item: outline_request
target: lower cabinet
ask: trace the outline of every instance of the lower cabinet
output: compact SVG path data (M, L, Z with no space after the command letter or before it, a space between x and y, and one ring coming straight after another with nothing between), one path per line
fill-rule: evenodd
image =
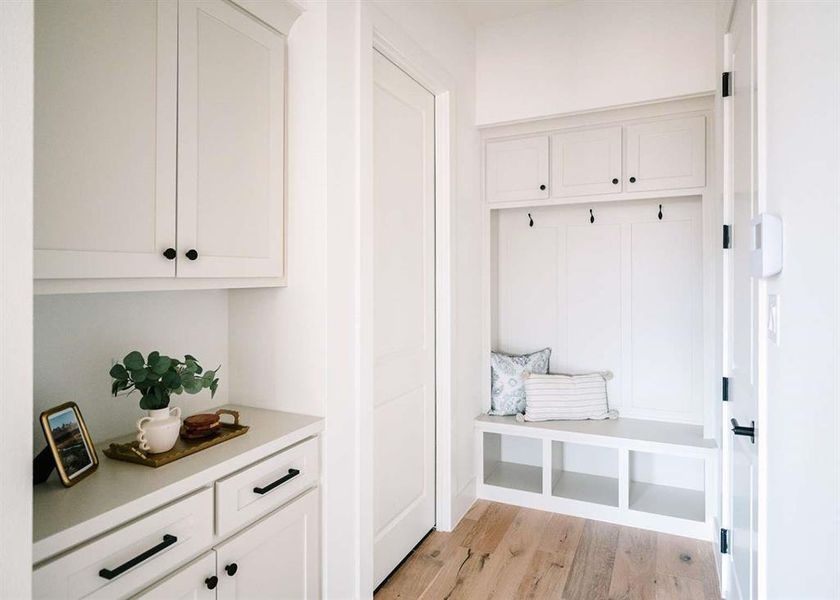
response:
M297 499L263 518L192 562L152 586L135 598L146 600L169 600L180 599L207 600L253 600L267 598L282 600L316 599L320 597L320 532L319 521L320 499L318 489L313 489Z
M139 600L212 600L218 597L216 591L218 579L216 573L216 556L214 551L209 551L200 558L182 568L136 597Z

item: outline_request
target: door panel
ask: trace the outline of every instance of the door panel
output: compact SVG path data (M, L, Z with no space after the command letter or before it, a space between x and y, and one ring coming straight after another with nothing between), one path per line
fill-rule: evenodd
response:
M551 161L552 165L551 196L556 197L615 193L621 191L621 127L611 127L555 134L551 138Z
M281 600L304 600L320 598L320 539L319 522L320 500L319 490L315 489L259 521L216 548L219 600L255 600L265 598Z
M379 584L435 524L435 450L434 427L435 394L434 147L434 96L380 54L374 52L373 211L373 289L374 321L373 334L374 406L374 586Z
M538 136L530 138L489 142L486 147L486 201L491 204L527 200L547 199L549 195L549 136Z
M737 419L740 425L749 426L752 421L757 421L758 337L758 287L750 272L750 221L757 212L757 190L755 184L756 150L755 146L754 47L754 6L750 0L739 0L736 4L730 35L733 90L731 98L731 122L725 124L725 142L730 156L731 196L725 199L733 224L731 260L732 283L730 303L732 348L729 369L731 385L724 435L731 438L724 447L728 455L723 458L730 462L731 490L730 557L731 561L729 590L733 598L753 599L759 596L756 588L757 570L756 550L757 502L757 449L749 438L733 435L728 429L728 417Z
M223 0L181 0L179 28L178 217L179 277L258 277L283 275L284 133L284 88L285 38ZM190 261L185 255L191 249L197 250L198 258Z
M699 187L705 186L705 116L672 119L627 126L625 130L626 148L626 166L624 190L633 192Z
M86 0L74 2L35 2L35 81L34 192L35 278L173 277L176 263L163 257L164 249L176 246L175 217L177 58L177 4L169 2L119 2L104 0Z
M162 581L137 596L136 600L215 600L216 596L215 586L211 589L209 585L213 583L211 578L216 577L216 559L215 552L210 551L197 560L182 568Z

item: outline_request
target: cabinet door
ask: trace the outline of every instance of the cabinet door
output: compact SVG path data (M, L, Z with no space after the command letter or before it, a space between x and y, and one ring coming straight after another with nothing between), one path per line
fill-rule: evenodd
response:
M223 0L181 0L179 25L178 186L178 277L278 277L284 275L284 99L285 37Z
M545 199L549 197L549 140L547 135L530 138L487 142L486 150L486 201L491 204L509 202Z
M279 600L299 600L320 598L320 535L319 526L320 498L318 490L314 489L296 500L259 521L217 548L217 571L219 575L218 598L222 600L240 600L260 598L273 598Z
M696 117L672 119L628 126L625 131L626 149L625 191L648 191L705 186L705 117Z
M551 137L551 150L552 172L551 195L557 197L613 193L621 191L621 126L559 133Z
M211 551L207 553L200 558L175 572L155 585L136 596L136 600L215 600L218 580L216 573L216 560L215 553Z
M34 139L34 266L36 278L174 277L175 261L163 257L164 250L176 247L175 221L177 52L177 5L172 2L120 2L105 0L86 0L75 2L51 1L35 2Z

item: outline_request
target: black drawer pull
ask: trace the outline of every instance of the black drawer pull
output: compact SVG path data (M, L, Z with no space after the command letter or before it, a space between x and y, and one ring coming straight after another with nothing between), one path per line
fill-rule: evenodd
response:
M264 487L257 487L253 488L253 492L257 494L264 494L272 490L295 477L300 474L300 470L291 468L288 470L288 474L271 483Z
M177 542L178 537L168 534L164 534L162 542L138 555L112 570L104 568L99 571L99 576L108 580L112 580L135 566L141 563L170 546Z

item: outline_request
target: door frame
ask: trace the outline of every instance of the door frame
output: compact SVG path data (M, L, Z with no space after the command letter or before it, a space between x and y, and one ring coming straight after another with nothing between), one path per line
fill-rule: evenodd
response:
M395 23L374 5L363 3L361 16L360 81L361 116L359 126L361 151L360 176L360 287L359 291L361 352L360 357L360 392L363 423L360 429L360 451L362 468L361 473L361 573L362 589L373 584L372 477L373 449L373 246L372 240L373 226L373 52L378 51L434 95L435 210L435 529L451 532L462 510L453 511L452 455L453 451L452 378L453 287L452 280L452 201L455 191L452 163L456 151L453 129L455 86L453 77Z

